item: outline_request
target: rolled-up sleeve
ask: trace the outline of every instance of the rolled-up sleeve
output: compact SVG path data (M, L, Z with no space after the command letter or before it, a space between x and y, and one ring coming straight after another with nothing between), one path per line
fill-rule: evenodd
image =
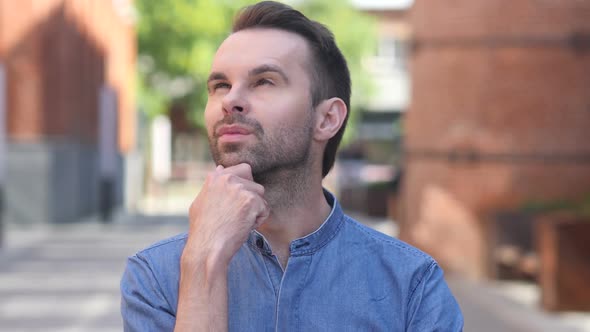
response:
M120 285L121 293L121 310L124 326L124 331L136 332L167 331L174 331L175 319L174 311L166 299L158 282L147 260L138 255L129 257Z
M433 331L448 332L462 331L463 327L463 316L460 308L458 304L447 285L444 279L443 272L436 262L431 262L426 268L420 279L416 281L414 288L410 296L408 306L408 320L407 331L412 331L429 332Z

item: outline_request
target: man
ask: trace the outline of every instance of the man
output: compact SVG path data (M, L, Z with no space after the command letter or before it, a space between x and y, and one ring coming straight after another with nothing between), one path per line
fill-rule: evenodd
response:
M222 44L215 55L208 83L209 96L205 116L212 156L218 166L208 177L189 210L189 233L157 243L130 258L121 284L123 317L127 331L461 331L463 315L444 281L442 271L433 259L415 248L363 226L344 214L335 198L322 188L322 179L330 169L348 117L350 80L346 62L327 29L285 5L273 2L263 2L244 9L234 22L233 32Z

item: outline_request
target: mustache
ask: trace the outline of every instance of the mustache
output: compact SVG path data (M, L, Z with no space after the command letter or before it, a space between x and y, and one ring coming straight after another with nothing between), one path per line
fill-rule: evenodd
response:
M247 127L251 130L253 134L259 138L264 135L264 130L258 121L247 117L240 113L231 113L216 123L213 128L213 134L216 136L217 131L220 126L227 125L231 125L238 124L242 126Z

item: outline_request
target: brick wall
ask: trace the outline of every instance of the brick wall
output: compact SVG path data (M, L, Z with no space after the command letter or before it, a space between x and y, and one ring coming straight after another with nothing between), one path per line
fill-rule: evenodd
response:
M577 41L590 35L590 1L509 0L466 0L440 1L416 0L411 17L416 46L412 59L413 96L405 125L407 158L401 237L431 252L443 265L473 277L482 276L484 267L486 233L481 230L486 216L496 210L517 208L527 201L573 198L590 191L590 104L590 49Z
M98 89L104 84L112 86L117 92L119 99L119 146L122 153L134 147L135 127L135 112L132 95L135 57L135 39L132 25L116 12L112 1L92 0L85 1L69 0L24 0L20 1L0 0L0 60L6 65L8 77L8 108L7 123L10 140L39 142L46 138L68 139L94 145L97 138Z

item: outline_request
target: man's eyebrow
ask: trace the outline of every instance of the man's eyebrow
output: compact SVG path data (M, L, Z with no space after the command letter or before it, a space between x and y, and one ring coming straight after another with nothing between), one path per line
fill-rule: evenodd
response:
M249 76L254 76L259 75L263 73L270 72L274 72L279 74L285 82L289 83L289 80L287 76L284 71L280 68L276 66L267 64L263 64L265 65L262 65L252 69L248 72Z
M212 82L210 81L221 80L227 80L227 76L224 74L220 72L212 72L209 76L207 83Z

